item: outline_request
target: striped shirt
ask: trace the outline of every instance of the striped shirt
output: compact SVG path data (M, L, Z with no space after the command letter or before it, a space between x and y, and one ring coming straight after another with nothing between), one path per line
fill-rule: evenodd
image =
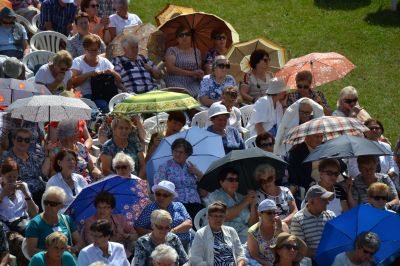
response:
M320 241L325 224L330 220L336 217L332 211L328 210L324 211L317 217L311 214L306 205L306 207L301 210L294 215L292 220L290 229L291 233L304 240L308 247L308 248L315 249L317 248Z
M68 36L68 26L72 24L74 20L77 9L77 6L73 3L69 3L62 7L57 0L46 0L41 4L40 23L40 29L45 30L44 26L45 22L51 22L53 30Z

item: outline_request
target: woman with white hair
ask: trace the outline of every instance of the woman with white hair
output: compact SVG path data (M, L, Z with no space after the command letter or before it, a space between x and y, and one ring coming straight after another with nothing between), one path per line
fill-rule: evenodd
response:
M132 157L128 155L123 152L118 152L115 156L112 161L112 166L118 176L120 176L124 178L126 178L141 179L131 173L135 168L135 163L132 158Z
M356 89L352 86L347 86L342 89L339 95L339 98L337 102L337 109L333 112L332 116L349 117L357 118L363 122L370 118L371 118L367 111L364 110L359 104L358 97L358 93Z
M175 266L178 256L177 252L171 247L165 244L162 244L157 246L155 250L151 253L151 257L153 261L153 265L156 266L160 265L169 266Z
M116 13L110 16L110 20L109 29L111 37L111 39L113 39L118 35L122 33L125 27L134 26L138 25L142 23L141 19L135 14L131 13L128 12L128 0L114 0L113 3L114 8L116 11Z
M156 89L157 85L153 81L153 79L159 79L161 76L161 72L153 62L147 57L138 53L139 49L139 40L135 36L127 35L121 42L122 47L124 51L124 55L113 58L111 62L114 66L114 70L121 76L124 87L126 91L131 92L138 94L150 91Z

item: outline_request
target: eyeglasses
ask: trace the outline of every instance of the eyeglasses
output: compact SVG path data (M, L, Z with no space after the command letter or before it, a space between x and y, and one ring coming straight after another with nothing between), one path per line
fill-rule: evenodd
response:
M166 226L163 226L156 224L153 225L155 226L157 230L164 231L168 231L172 228L171 227L170 225Z
M16 141L20 143L22 142L29 143L31 142L31 138L25 138L18 136L17 138L16 136Z
M272 176L269 176L265 179L260 179L259 182L261 185L266 184L271 182L275 177L273 174Z
M100 51L100 49L86 49L86 51L91 52L92 52L95 53L93 52L99 53Z
M214 39L215 40L226 40L227 38L228 37L221 35L217 35L219 36L215 36Z
M190 32L182 32L177 35L178 38L191 37L192 35L192 33Z
M299 247L296 245L288 244L284 244L283 243L282 248L285 248L287 250L291 250L298 251Z
M344 99L343 102L347 104L356 103L357 103L358 99L359 98L356 98L352 99Z
M99 8L99 4L94 4L90 5L90 7L95 8Z
M274 143L270 142L265 142L267 143L261 143L259 147L263 148L270 147L274 146Z
M296 85L298 89L310 89L310 86L308 85L302 85L298 84Z
M114 169L119 170L126 170L130 167L127 165L118 165L114 167L116 168Z
M209 216L209 217L217 219L223 219L227 216L223 215L211 214L207 216Z
M226 69L224 68L229 69L230 69L230 64L229 63L225 64L221 63L219 64L216 65L216 66L221 69Z
M369 196L376 201L384 200L382 201L388 201L388 196Z
M340 174L340 172L335 172L327 170L328 171L321 171L324 173L329 176L333 176L338 177Z
M262 211L261 214L274 215L278 214L277 213L276 211Z
M167 193L155 192L155 196L160 197L166 198L170 197L170 194Z
M44 205L52 207L56 207L62 204L61 202L57 202L49 200L45 200L43 201Z
M377 131L382 129L379 127L369 127L370 130Z
M377 251L371 252L362 247L363 252L366 254L373 256L376 252Z
M224 181L226 181L232 183L234 182L239 183L239 178L227 177L229 178L225 178Z

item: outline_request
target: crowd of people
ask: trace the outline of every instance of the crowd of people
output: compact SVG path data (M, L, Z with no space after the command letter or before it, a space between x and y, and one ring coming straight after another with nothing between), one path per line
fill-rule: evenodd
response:
M160 78L169 87L179 87L198 100L207 112L209 122L204 129L222 137L223 153L247 149L246 140L253 137L256 147L279 156L289 164L284 172L267 163L260 164L254 169L247 169L257 187L241 194L239 189L242 181L239 169L224 166L218 175L218 189L211 191L199 187L205 175L189 158L193 153L193 145L185 138L177 138L171 145L171 158L160 165L151 177L146 172L146 166L164 138L174 135L190 125L190 120L198 110L169 112L165 130L151 135L149 139L141 116L108 116L100 126L97 137L101 146L99 158L92 155L93 137L85 121L69 120L48 123L43 129L36 123L13 118L6 112L1 112L0 221L0 266L9 264L10 255L15 255L18 266L31 265L177 265L316 265L316 253L326 223L362 203L387 212L399 212L399 190L400 140L391 151L391 143L384 136L384 126L379 120L372 118L359 102L358 91L352 86L344 87L338 94L336 109L330 106L323 92L314 87L312 71L299 71L296 76L296 89L292 92L283 79L274 76L269 67L270 55L263 49L254 50L249 57L251 70L238 81L230 75L230 62L226 59L228 33L221 28L213 29L210 38L214 44L205 55L193 45L193 30L187 25L179 25L175 30L176 45L165 50L165 69L160 69L147 57L139 53L139 40L133 36L125 36L121 43L124 55L108 59L104 55L106 48L125 28L143 23L138 15L128 12L128 0L43 0L14 6L14 10L6 7L0 11L0 54L7 57L0 67L1 78L25 79L25 66L19 61L30 51L27 30L16 21L16 14L32 17L36 13L40 14L40 29L59 32L69 37L49 63L35 67L35 82L46 86L52 94L92 99L104 114L109 113L109 100L119 92L139 94L160 89ZM307 163L302 161L324 141L324 133L307 135L303 142L292 146L283 141L290 129L322 116L334 116L356 118L370 130L364 133L366 139L376 142L394 155L382 156L365 155L348 159L325 159ZM151 201L131 220L117 210L118 195L105 191L98 192L93 201L96 213L83 221L74 220L65 210L87 186L112 175L154 184L143 192ZM380 237L372 232L361 232L355 240L353 249L337 255L332 265L374 265L374 255L380 248ZM243 121L239 107L251 105L252 111L248 121ZM203 213L206 218L201 229L194 224Z

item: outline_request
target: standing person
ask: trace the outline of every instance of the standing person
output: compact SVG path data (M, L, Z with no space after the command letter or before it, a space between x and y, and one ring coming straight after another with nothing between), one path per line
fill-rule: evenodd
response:
M102 3L102 0L99 1L95 0L82 0L80 5L81 9L82 12L86 12L88 14L89 18L89 32L97 35L103 40L105 44L108 44L111 40L111 36L109 32L109 18L110 17L106 16L101 17L99 13L100 6L99 2L101 1Z
M131 13L128 12L128 0L114 0L113 3L116 13L110 16L110 20L109 29L111 37L111 41L112 40L118 35L122 33L125 27L135 26L141 24L142 24L142 22L140 18L135 14Z
M205 57L204 64L203 68L204 68L206 74L211 74L212 70L212 65L216 57L221 55L225 55L227 52L228 48L226 44L227 44L227 35L224 30L225 29L223 29L219 28L215 29L211 32L211 40L212 38L214 44L212 48L208 50L208 51Z
M44 0L41 5L40 20L40 30L45 31L55 31L68 36L70 31L72 30L72 25L77 10L77 6L69 0Z

